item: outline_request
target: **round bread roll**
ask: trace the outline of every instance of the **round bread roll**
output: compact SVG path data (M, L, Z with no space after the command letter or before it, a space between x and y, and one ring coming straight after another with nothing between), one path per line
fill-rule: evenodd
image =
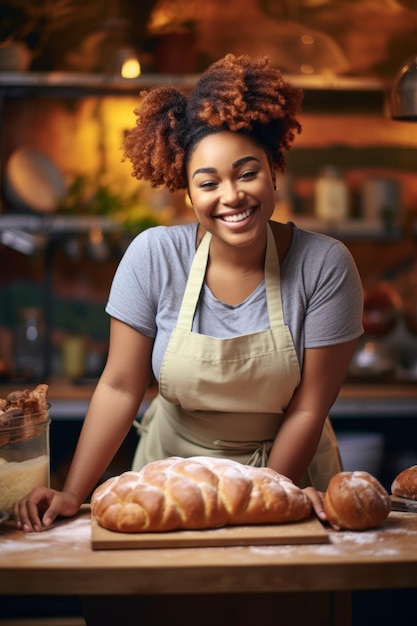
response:
M391 501L388 493L376 478L367 472L363 471L344 471L337 474L331 478L324 499L324 508L328 521L333 525L341 529L356 530L362 530L374 528L382 524L391 510Z
M392 483L391 487L391 491L394 496L417 500L417 465L415 465L405 469L397 475Z

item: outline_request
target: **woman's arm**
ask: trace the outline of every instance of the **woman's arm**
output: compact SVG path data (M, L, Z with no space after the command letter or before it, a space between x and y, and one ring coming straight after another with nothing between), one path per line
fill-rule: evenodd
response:
M95 486L117 451L127 434L136 415L149 383L151 368L151 355L153 339L143 335L122 322L111 319L109 352L107 362L93 395L86 415L72 463L62 492L43 488L35 489L15 507L15 515L19 526L27 530L38 530L43 526L49 526L58 515L71 515L75 513Z
M314 455L320 439L324 422L332 405L336 399L345 376L356 346L357 340L329 347L305 349L304 360L301 381L292 398L286 410L285 417L271 450L268 462L268 466L280 473L287 476L297 483L305 473ZM305 492L310 499L316 514L322 521L326 520L322 495L312 487L306 487Z
M321 348L311 348L305 350L301 381L292 398L286 410L284 419L270 453L268 465L275 470L291 478L294 482L298 482L305 473L313 457L320 439L324 422L332 405L336 399L343 382L357 342L353 340L345 343Z

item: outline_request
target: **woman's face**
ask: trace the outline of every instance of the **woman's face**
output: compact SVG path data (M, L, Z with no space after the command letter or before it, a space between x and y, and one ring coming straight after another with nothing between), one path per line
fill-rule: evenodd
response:
M275 203L274 181L275 177L272 171L265 151L250 138L244 135L227 131L222 131L205 136L196 146L187 165L188 191L197 219L204 228L219 238L234 245L247 245L265 232L265 226L274 211Z

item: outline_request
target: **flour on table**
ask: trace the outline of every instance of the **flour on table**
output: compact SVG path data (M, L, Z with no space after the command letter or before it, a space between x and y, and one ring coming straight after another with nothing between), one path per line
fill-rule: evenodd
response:
M21 533L17 541L15 537L7 538L1 538L0 557L7 552L14 553L27 551L29 546L32 549L50 551L52 546L55 548L61 544L74 550L78 550L91 542L91 525L90 518L81 518L77 519L70 519L58 522L52 526L39 532Z

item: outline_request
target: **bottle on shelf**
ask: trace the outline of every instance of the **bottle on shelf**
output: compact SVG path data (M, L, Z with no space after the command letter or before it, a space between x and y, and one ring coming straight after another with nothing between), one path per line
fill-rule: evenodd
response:
M330 223L337 223L345 221L349 216L349 191L346 182L343 178L340 171L337 167L329 165L323 168L315 184L315 214L318 219Z

